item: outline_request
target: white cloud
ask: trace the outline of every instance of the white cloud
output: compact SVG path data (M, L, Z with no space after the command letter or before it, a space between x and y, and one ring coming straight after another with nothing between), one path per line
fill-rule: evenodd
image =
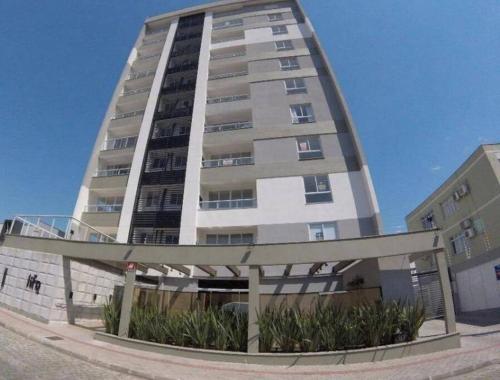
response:
M442 169L443 168L439 165L436 165L432 167L429 169L433 172L436 172Z

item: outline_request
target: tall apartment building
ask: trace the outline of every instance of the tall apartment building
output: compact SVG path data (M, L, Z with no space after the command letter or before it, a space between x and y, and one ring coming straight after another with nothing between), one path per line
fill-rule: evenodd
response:
M312 26L298 1L225 0L158 16L147 19L131 52L104 119L84 178L73 216L124 242L139 244L232 244L273 243L356 237L379 234L381 230L379 211L368 167L353 123L337 82ZM318 272L331 270L327 265L318 268ZM231 275L230 271L221 270L220 274ZM372 272L379 273L375 263Z
M446 246L448 263L457 307L462 311L468 311L500 307L500 144L479 146L473 154L437 189L410 213L406 218L409 231L437 228L441 229ZM423 272L432 271L435 265L429 256L429 260L416 260L416 271Z

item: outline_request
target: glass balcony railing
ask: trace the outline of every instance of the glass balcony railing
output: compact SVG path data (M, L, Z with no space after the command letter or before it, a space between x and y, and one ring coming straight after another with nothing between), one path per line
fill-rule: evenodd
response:
M122 204L90 204L85 206L85 212L120 212L122 209Z
M252 122L233 122L235 123L230 123L213 125L209 125L205 126L204 132L207 133L230 131L236 130L253 128L253 126Z
M234 27L243 26L243 19L232 19L234 20L230 20L218 23L213 24L212 30L218 30L230 28Z
M251 97L247 94L243 94L239 95L228 96L208 98L207 100L207 104L214 104L221 103L238 101L245 100L249 99Z
M219 43L226 42L230 41L241 40L245 38L245 36L242 32L242 34L232 36L218 37L213 37L212 39L212 43Z
M128 113L117 114L112 117L112 120L115 120L127 118L137 116L139 116L144 114L145 110L136 110L138 111L126 112Z
M149 36L162 33L166 32L170 29L166 28L159 28L161 29L151 30L146 33L147 36Z
M247 55L245 51L240 51L238 52L227 53L221 54L215 54L210 56L210 60L214 60L227 59L235 57L243 56Z
M151 76L154 76L156 72L156 70L147 70L149 71L138 72L134 72L130 73L127 79L130 80L138 79Z
M227 200L207 201L200 201L200 209L205 210L231 209L252 208L257 207L257 199L235 199L231 200Z
M104 142L102 150L104 151L109 150L117 150L136 147L135 146L137 141L137 136L126 136L128 137L123 137L119 138L109 139Z
M231 166L250 165L254 164L254 158L252 157L240 157L238 158L226 158L220 159L204 160L202 163L202 167L205 168L222 167Z
M165 42L165 40L163 39L157 39L153 40L145 41L142 43L142 46L149 46Z
M150 59L156 58L161 56L161 53L157 53L159 54L147 55L143 56L139 56L137 59L138 61L142 61Z
M147 93L152 89L148 87L148 88L137 89L133 90L126 91L122 93L122 96L126 97L127 96L135 95L136 94Z
M213 80L227 78L242 76L248 75L248 71L244 70L246 71L242 71L229 73L216 74L209 76L209 80Z
M97 170L95 176L98 177L104 177L115 176L128 175L130 172L130 167L126 167L124 168L117 168L107 169Z

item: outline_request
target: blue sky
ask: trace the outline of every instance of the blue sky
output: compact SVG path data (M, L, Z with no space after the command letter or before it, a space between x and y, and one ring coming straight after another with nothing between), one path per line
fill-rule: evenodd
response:
M479 143L500 142L500 1L496 0L303 0L304 5L332 62L356 123L371 169L387 233L405 229L404 216L455 170ZM145 17L204 2L192 0L106 0L62 0L56 1L22 0L1 0L0 8L0 163L0 220L19 213L71 214L83 174L99 127L117 80Z

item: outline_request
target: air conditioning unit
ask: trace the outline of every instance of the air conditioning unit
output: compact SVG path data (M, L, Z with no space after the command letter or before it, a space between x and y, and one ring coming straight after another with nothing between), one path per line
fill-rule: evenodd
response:
M463 230L470 229L468 228L472 227L472 220L470 219L467 219L463 220L460 224L461 227Z
M464 232L466 238L473 238L475 236L475 232L473 228L467 228Z
M457 201L460 200L461 197L458 191L455 191L453 194L454 201L455 200Z
M462 197L469 193L469 188L467 184L465 183L461 185L460 186L457 191L460 197Z

